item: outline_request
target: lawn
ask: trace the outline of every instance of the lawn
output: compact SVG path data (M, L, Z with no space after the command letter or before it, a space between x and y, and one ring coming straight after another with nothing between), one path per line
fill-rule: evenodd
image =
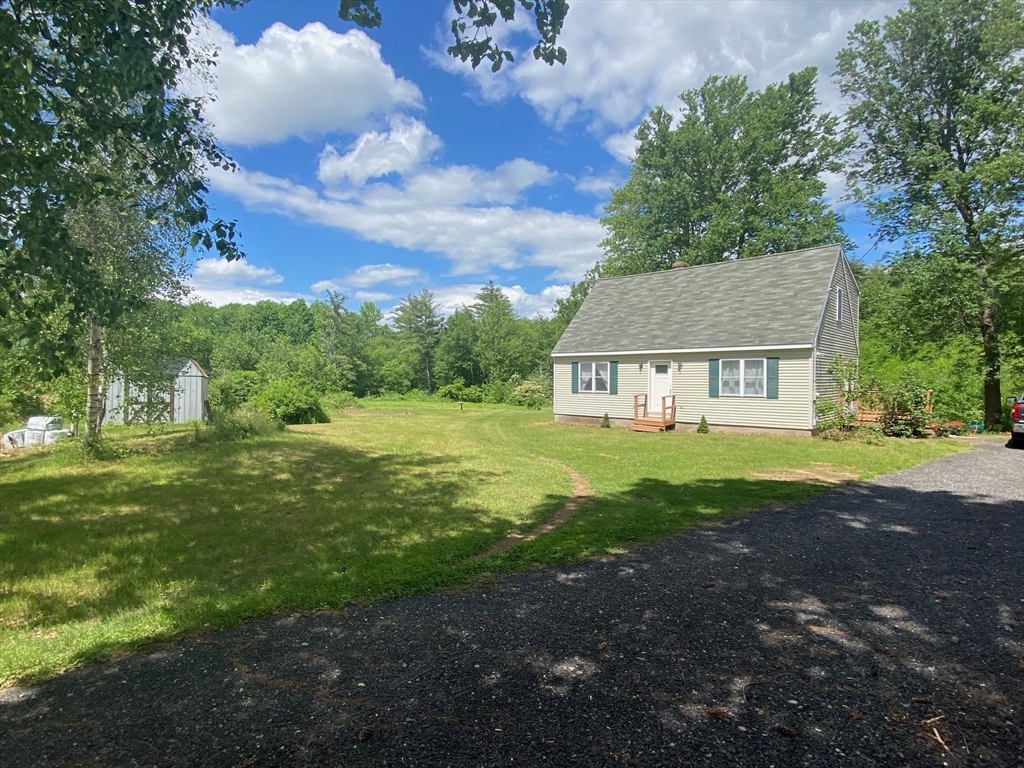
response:
M399 402L336 414L332 424L291 428L280 435L233 443L191 443L181 428L153 438L123 430L110 439L132 447L132 456L116 461L82 463L65 451L37 450L0 460L0 685L44 677L83 662L197 629L225 626L279 609L312 610L465 584L488 573L606 554L725 514L804 499L837 479L865 478L898 470L965 448L963 441L946 440L831 443L803 438L680 433L648 434L555 425L548 413L507 408ZM596 493L569 522L552 532L488 558L478 557L511 531L528 531L561 507L572 493L566 464L579 472Z

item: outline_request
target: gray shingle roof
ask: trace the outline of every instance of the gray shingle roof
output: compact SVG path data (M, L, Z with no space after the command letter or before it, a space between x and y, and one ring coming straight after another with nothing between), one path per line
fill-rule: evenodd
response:
M839 244L772 255L615 278L599 279L552 351L554 355L567 354L813 344L835 266L843 251Z

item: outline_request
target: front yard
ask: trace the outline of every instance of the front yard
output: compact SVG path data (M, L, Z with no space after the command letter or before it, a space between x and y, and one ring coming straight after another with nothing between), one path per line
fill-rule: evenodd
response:
M273 437L238 443L192 444L182 428L152 438L124 431L112 438L134 447L133 456L114 462L81 463L65 452L35 451L0 460L0 685L47 676L71 666L191 630L230 625L277 609L313 610L466 584L489 573L606 554L729 513L801 500L838 480L869 478L966 448L965 442L948 440L829 443L811 439L688 433L647 434L554 425L550 414L495 407L466 407L402 402L336 414L332 424L293 428ZM514 530L526 532L560 509L573 493L565 466L575 469L595 492L571 520L555 530L490 557L477 557Z

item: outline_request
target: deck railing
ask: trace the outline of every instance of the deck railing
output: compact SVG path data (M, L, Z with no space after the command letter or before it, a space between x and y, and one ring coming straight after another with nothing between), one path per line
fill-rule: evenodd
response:
M634 420L647 417L647 394L641 395L634 395Z
M662 407L660 417L663 423L674 423L676 416L676 403L675 394L661 397L661 401ZM648 395L644 394L634 395L634 420L653 418L649 415L648 406Z

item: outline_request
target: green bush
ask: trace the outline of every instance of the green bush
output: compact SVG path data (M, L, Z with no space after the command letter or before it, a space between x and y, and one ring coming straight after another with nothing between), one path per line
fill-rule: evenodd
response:
M508 402L512 404L538 409L545 407L549 402L547 394L542 386L536 382L532 381L524 381L515 387Z
M233 412L249 401L258 388L260 380L258 374L252 371L230 371L210 382L209 389L209 397L212 408L221 410L227 413Z
M710 429L706 417L702 415L699 423L697 428L697 432L702 434L706 434L710 432Z
M829 399L823 399L815 401L814 408L816 417L815 428L817 435L823 439L834 440L846 440L852 435L851 429L854 421L854 415L841 406L836 401Z
M287 424L300 424L325 423L330 421L317 395L309 388L294 380L284 380L272 382L259 391L253 399L254 404L264 415L273 420L278 420Z
M512 402L515 390L520 383L517 379L516 381L494 381L484 384L483 388L483 402L493 404L503 404Z
M209 423L205 424L200 421L194 421L189 424L192 430L192 439L196 442L227 442L274 434L284 429L284 422L277 420L273 420L254 408L246 408L232 413L226 413L215 411Z
M607 412L606 412L603 417L600 423L600 428L611 428L610 418Z
M884 434L891 437L920 437L924 435L926 423L926 409L927 396L925 387L915 375L907 373L901 376L896 387L883 395L883 409L880 425Z
M482 403L484 396L482 388L475 386L466 386L461 378L439 388L435 394L438 398L455 402Z

